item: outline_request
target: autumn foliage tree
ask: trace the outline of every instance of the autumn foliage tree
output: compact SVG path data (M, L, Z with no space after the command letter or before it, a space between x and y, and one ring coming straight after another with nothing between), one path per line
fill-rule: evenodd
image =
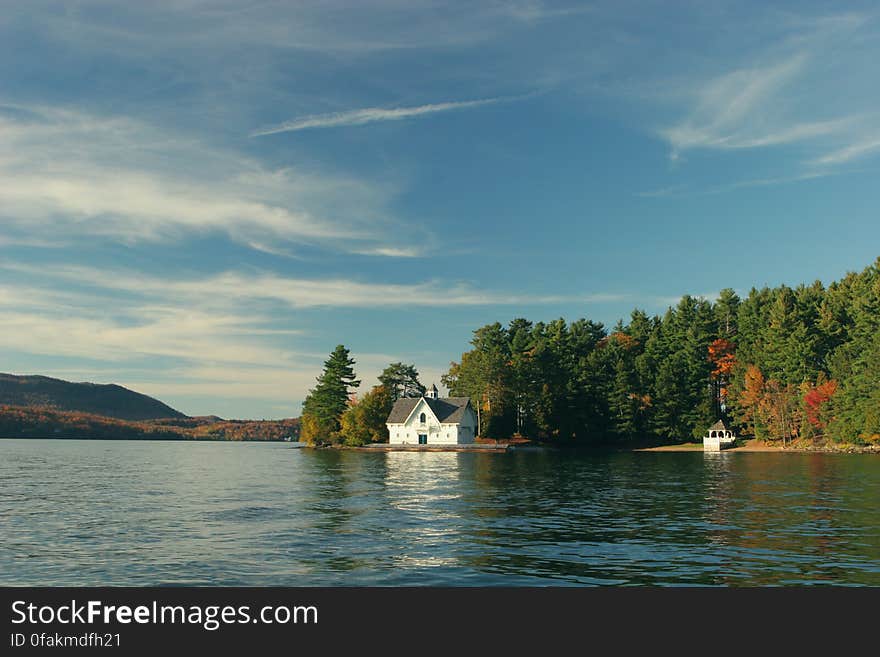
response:
M737 362L735 354L735 345L729 340L725 338L717 338L708 345L708 359L712 366L712 380L714 399L717 413L721 415L726 409L729 382Z
M792 384L786 384L776 379L770 379L765 384L763 397L760 402L760 407L766 420L770 438L781 439L784 446L793 439L799 437L802 422L800 400L797 387Z
M739 421L747 431L756 437L761 437L763 431L766 426L762 403L765 393L765 379L760 369L754 365L748 365L744 374L744 385L738 397Z
M388 436L386 421L395 401L393 393L383 385L378 385L367 393L359 400L353 400L341 417L339 434L346 445L357 446L375 442L387 442Z
M807 391L804 396L804 401L806 418L813 427L820 431L824 431L826 428L830 419L830 402L837 390L837 381L833 379L819 382L815 385L809 386Z

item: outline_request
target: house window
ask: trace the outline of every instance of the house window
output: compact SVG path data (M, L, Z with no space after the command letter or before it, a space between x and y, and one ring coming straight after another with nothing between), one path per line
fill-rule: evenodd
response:
M421 413L420 416L420 423L423 424L426 422L426 415L425 413Z

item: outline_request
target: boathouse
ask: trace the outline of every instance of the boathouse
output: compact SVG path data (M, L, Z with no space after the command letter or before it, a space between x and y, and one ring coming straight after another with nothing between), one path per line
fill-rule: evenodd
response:
M389 443L401 445L445 445L468 444L475 442L477 423L477 418L468 397L456 397L440 398L436 386L432 385L423 396L416 398L401 398L396 401L385 423L389 432Z
M726 424L723 420L718 420L715 424L710 427L706 435L703 439L704 451L717 451L734 446L736 437L732 430Z

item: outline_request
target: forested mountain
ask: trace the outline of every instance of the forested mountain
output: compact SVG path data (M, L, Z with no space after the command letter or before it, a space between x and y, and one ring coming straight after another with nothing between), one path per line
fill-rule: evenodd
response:
M153 420L125 420L77 411L61 411L42 406L18 406L0 405L0 438L66 438L89 439L125 439L263 441L280 441L295 438L299 433L299 419L253 421L247 420L223 420L214 416L174 418L165 418Z
M737 426L741 434L786 442L796 439L827 439L848 443L880 442L880 258L871 266L826 287L821 283L751 290L744 299L728 288L714 301L686 296L660 318L637 310L611 330L591 320L533 322L519 317L503 327L499 322L475 330L471 348L443 379L453 395L468 395L480 412L482 435L504 437L516 433L546 439L596 442L644 440L647 435L674 441L698 437L720 416Z
M279 420L225 420L216 416L189 417L157 400L117 385L103 385L88 383L74 383L42 376L22 376L0 373L0 438L158 439L251 441L256 440L288 440L299 435L299 420L294 418Z
M104 385L89 383L73 383L43 376L21 376L10 374L0 374L0 405L46 407L62 411L75 411L119 419L136 421L164 418L184 418L184 414L153 398L114 384Z

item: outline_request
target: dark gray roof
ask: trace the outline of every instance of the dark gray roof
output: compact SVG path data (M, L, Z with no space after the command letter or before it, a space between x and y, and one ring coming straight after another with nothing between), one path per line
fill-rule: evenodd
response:
M729 430L729 427L725 424L723 420L719 419L716 423L709 428L709 431L718 430Z
M423 398L441 423L456 423L460 422L469 403L469 397L454 397L437 399ZM404 423L421 398L401 398L396 401L387 419L386 423Z

